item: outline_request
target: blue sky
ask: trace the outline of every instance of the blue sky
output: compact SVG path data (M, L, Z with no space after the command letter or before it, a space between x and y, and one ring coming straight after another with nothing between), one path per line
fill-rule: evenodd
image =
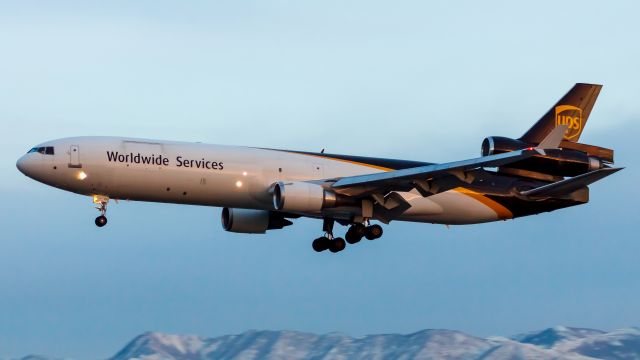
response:
M253 329L290 329L318 332L341 331L353 335L383 332L409 332L425 328L451 328L482 336L505 335L561 324L609 329L640 324L640 268L637 229L639 195L636 145L640 131L640 51L636 1L541 1L529 4L504 1L472 2L272 1L170 2L152 1L74 2L0 2L0 119L4 135L0 147L0 357L39 353L89 359L108 357L133 336L148 330L213 336ZM336 256L313 253L309 241L320 233L320 222L300 219L292 228L259 237L225 233L219 225L219 208L125 202L110 205L110 224L101 230L92 225L96 212L87 198L47 187L22 176L15 168L15 160L34 144L50 139L78 135L115 135L295 149L435 161L449 161L477 156L482 139L489 135L519 136L577 81L605 84L581 141L615 148L617 163L628 168L592 187L591 204L514 221L463 227L397 223L387 227L383 240L359 244Z

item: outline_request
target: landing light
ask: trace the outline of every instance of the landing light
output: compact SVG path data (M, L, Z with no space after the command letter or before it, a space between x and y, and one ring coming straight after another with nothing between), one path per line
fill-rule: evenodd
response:
M88 175L83 171L79 171L81 172L78 172L77 177L78 180L82 180L86 179Z
M235 186L239 188L242 187L242 185L243 185L241 181L237 181L235 185L237 185Z

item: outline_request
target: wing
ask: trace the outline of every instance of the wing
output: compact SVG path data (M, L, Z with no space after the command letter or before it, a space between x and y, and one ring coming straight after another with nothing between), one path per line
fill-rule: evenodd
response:
M526 149L461 161L439 164L435 164L399 170L387 172L339 178L331 187L337 191L347 195L356 196L371 193L380 193L384 194L393 191L408 191L416 187L424 197L434 193L432 187L428 182L443 176L453 175L464 181L470 181L465 172L482 167L496 167L522 160L538 154L544 155L544 150L540 149L529 148Z

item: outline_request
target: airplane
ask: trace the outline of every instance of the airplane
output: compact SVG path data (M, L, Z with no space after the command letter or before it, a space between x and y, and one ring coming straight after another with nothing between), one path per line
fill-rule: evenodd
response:
M17 167L24 175L50 186L91 197L100 213L94 222L100 228L107 224L107 204L114 199L222 207L221 224L225 231L256 234L291 226L297 217L322 219L322 235L311 242L315 251L339 252L363 239L373 240L382 237L383 228L373 220L387 225L392 221L406 221L449 225L472 224L512 219L587 203L589 199L589 185L622 169L614 167L613 150L578 142L602 85L578 83L519 138L492 136L483 139L480 157L441 164L425 162L290 150L101 136L73 137L44 142L32 148L16 162ZM334 223L349 227L344 237L334 236Z

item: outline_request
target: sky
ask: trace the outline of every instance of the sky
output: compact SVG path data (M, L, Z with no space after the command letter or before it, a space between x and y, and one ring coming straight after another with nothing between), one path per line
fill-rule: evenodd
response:
M611 329L640 325L639 206L637 142L640 134L639 5L634 1L540 1L525 3L506 1L215 1L170 2L162 1L0 1L0 218L0 358L36 353L85 359L108 358L141 332L156 331L214 336L256 329L288 329L320 333L339 331L355 336L376 333L406 333L428 328L454 329L480 336L507 335L559 325ZM467 226L391 223L382 239L350 246L341 254L313 253L309 242L322 233L320 221L299 219L291 227L259 236L227 233L221 229L218 208L130 202L109 205L109 224L100 230L92 223L97 214L89 198L45 186L21 175L14 162L33 145L50 139L82 135L112 135L317 151L441 162L477 157L482 139L491 135L519 137L577 81L605 84L580 141L616 149L616 164L628 168L592 186L590 204L512 221Z

